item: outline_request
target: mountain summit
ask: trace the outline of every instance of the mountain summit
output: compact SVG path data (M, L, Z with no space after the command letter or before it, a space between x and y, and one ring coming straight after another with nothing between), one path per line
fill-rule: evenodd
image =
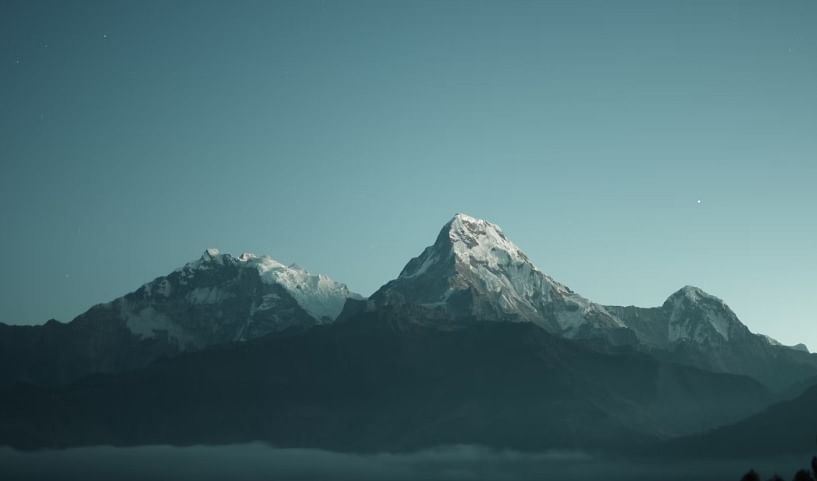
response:
M50 322L42 326L0 326L0 384L19 382L46 385L67 383L90 373L123 371L148 365L157 358L175 356L181 352L198 350L214 345L254 339L286 330L302 330L334 321L347 299L361 298L344 285L322 274L312 274L295 265L286 266L270 257L244 253L239 258L212 248L206 250L199 258L114 300L94 306L68 323Z
M443 226L434 243L408 262L397 278L382 286L370 299L368 307L402 313L404 318L431 320L447 327L485 321L530 322L553 334L570 339L594 339L617 345L626 344L656 357L713 371L749 375L771 386L781 387L813 374L817 360L801 350L773 345L765 337L752 333L723 301L697 287L686 286L671 295L661 306L652 308L605 306L592 302L539 270L522 250L495 224L463 214L457 214Z
M418 256L410 260L398 277L380 288L371 298L376 306L397 306L411 304L440 312L448 317L461 320L470 319L532 322L551 332L571 338L594 337L611 332L626 330L626 326L602 306L591 302L539 270L522 250L517 247L496 224L459 213L443 226L434 244L428 247Z
M668 341L672 342L682 339L687 339L715 344L727 342L736 337L742 337L751 334L747 327L741 323L734 312L719 298L705 292L701 289L693 286L686 286L673 294L666 300L664 307L669 313L669 319Z
M152 337L160 332L176 340L183 349L198 348L212 344L249 339L293 327L308 327L333 321L340 312L347 298L361 298L344 285L322 274L312 274L295 265L287 266L270 257L244 253L237 258L213 248L206 250L199 259L188 263L166 276L157 278L122 298L97 306L81 317L101 311L106 319L121 319L134 334L144 337Z
M693 286L685 286L669 296L661 306L652 308L605 306L608 312L616 316L635 332L641 349L663 359L712 371L746 375L753 377L774 388L780 388L812 375L817 367L817 359L799 348L783 346L762 335L752 333L722 299Z

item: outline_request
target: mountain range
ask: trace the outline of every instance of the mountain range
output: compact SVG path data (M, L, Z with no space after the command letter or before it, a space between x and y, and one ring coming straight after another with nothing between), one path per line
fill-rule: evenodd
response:
M121 371L145 366L156 359L219 344L244 341L288 329L303 329L333 321L341 311L346 300L361 298L345 286L324 275L311 274L295 265L286 266L269 257L260 257L246 253L237 258L209 248L200 258L146 284L131 293L107 303L96 305L67 324L52 320L41 326L11 326L0 324L0 383L24 382L39 385L60 385L93 373Z
M682 287L658 307L606 306L591 301L539 270L497 225L459 213L442 227L433 244L409 261L399 274L366 299L326 276L248 253L235 257L209 248L200 258L113 301L95 306L66 324L52 320L40 326L0 326L0 443L21 447L56 447L88 444L219 443L265 440L278 445L349 450L412 449L444 444L476 443L499 447L631 449L684 436L698 436L760 412L799 385L805 389L817 374L817 357L802 346L786 347L763 335L752 333L722 300L693 286Z

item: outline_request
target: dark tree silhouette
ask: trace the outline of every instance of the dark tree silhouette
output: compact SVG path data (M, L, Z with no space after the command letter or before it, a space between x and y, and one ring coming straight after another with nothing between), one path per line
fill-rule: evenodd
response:
M802 469L796 472L793 481L817 481L817 455L811 458L811 472L805 469ZM759 474L753 469L742 476L741 481L760 481ZM784 481L779 475L775 474L769 481Z

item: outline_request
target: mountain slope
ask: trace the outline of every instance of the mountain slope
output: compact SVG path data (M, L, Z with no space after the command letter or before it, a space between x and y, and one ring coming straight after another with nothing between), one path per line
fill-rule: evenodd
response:
M604 337L625 343L635 339L620 320L608 313L605 308L584 298L537 269L523 252L509 240L497 225L462 214L458 214L441 229L435 242L407 264L398 277L380 288L371 298L375 306L397 306L409 304L424 307L454 319L476 318L481 321L490 320L523 321L532 322L549 331L569 338Z
M748 378L716 374L656 361L637 353L610 355L584 348L578 343L553 336L531 323L475 323L447 332L383 310L364 314L341 323L184 354L133 372L94 376L64 388L19 388L0 392L0 443L24 447L51 447L94 444L219 443L265 440L282 447L314 447L348 451L406 450L446 444L469 443L525 449L564 448L625 448L733 421L760 408L768 397L766 389Z
M802 454L812 452L817 432L817 384L794 399L776 404L755 415L731 425L718 428L706 433L688 436L667 443L662 449L666 454L695 456L704 454L709 457L736 457L768 456L786 454Z
M97 306L93 309L105 311L105 317L124 320L129 329L143 337L150 337L161 331L176 340L182 349L197 349L211 344L243 340L294 327L305 327L333 321L340 312L347 297L360 298L343 284L338 283L323 275L313 275L295 266L285 266L269 257L258 257L246 253L237 258L210 248L199 260L190 263L166 276L158 278L132 293L110 303Z
M347 298L360 298L345 286L323 275L313 275L295 266L286 266L270 258L245 254L236 258L209 248L200 258L146 284L135 291L108 303L96 305L67 324L52 322L42 326L0 326L0 384L20 381L44 385L65 383L90 373L116 371L144 366L154 359L221 343L242 341L293 328L302 329L334 320Z
M613 313L637 333L640 342L653 347L666 348L675 343L685 341L715 347L730 343L730 341L743 341L753 335L746 326L742 324L734 313L722 300L705 292L698 287L686 286L670 296L661 307L648 309L633 307L605 306L607 310Z
M694 366L717 372L725 372L751 376L776 389L782 389L817 374L817 357L801 347L788 347L769 341L769 337L752 333L722 300L695 287L686 286L670 296L661 307L651 308L605 306L607 310L635 332L641 345L654 356L667 360Z
M800 347L791 348L769 341L767 337L752 333L723 301L695 287L687 286L672 294L660 308L604 306L591 302L537 269L526 255L495 224L458 213L441 230L434 243L408 262L397 278L383 285L366 304L351 302L346 306L349 315L362 310L388 307L421 314L421 318L432 319L439 328L451 328L466 320L531 322L552 333L571 339L591 340L602 350L617 345L633 346L658 358L719 372L749 375L776 389L783 389L817 373L817 357Z

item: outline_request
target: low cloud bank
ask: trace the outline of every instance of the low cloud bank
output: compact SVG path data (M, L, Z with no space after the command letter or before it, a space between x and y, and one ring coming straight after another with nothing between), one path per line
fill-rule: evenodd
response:
M309 449L278 449L261 443L226 446L198 446L188 447L150 446L129 448L95 447L29 452L22 452L4 448L0 449L0 479L13 479L22 481L47 480L91 481L212 480L254 481L283 479L297 481L413 481L428 480L451 481L519 481L551 479L583 481L602 479L609 480L708 480L737 479L751 467L767 473L779 472L788 478L804 459L784 459L718 462L708 461L666 464L613 459L569 451L552 451L541 453L525 453L472 446L454 446L402 454L348 454Z

